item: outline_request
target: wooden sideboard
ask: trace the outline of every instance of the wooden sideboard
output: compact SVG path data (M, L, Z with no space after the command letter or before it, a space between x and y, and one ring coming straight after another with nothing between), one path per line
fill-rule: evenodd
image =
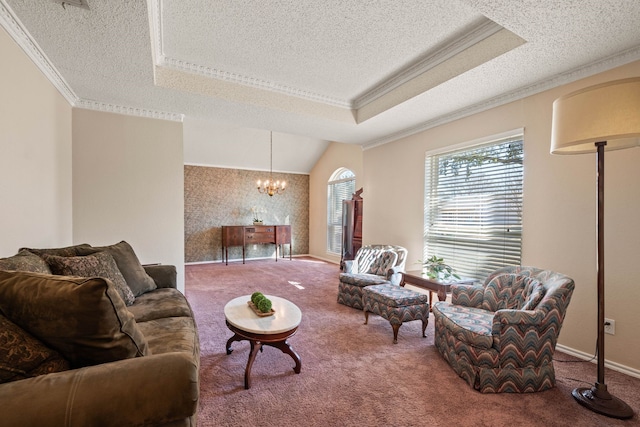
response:
M228 248L234 246L242 246L242 253L243 265L245 262L245 251L247 245L256 244L275 244L276 248L276 254L275 258L277 263L279 249L284 259L284 245L289 244L289 259L291 260L292 251L291 242L291 225L255 225L253 226L222 226L222 258L226 265L228 265Z

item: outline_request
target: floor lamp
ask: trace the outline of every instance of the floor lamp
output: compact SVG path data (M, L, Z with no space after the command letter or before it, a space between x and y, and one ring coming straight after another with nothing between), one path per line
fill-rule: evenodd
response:
M604 284L604 151L638 146L640 142L640 78L629 78L589 87L569 94L558 99L553 104L553 113L551 147L551 154L579 154L596 152L597 176L597 323L597 382L590 388L575 388L571 394L582 405L597 413L611 417L625 419L633 417L633 410L624 402L609 393L604 378L604 325L605 321Z

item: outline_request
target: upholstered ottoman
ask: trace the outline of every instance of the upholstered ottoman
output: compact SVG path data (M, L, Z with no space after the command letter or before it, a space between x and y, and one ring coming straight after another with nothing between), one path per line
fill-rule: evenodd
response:
M388 284L390 283L383 277L370 274L349 274L341 273L338 289L338 297L337 301L342 304L358 309L363 309L363 288L373 285Z
M425 337L425 330L428 323L429 311L428 296L424 294L396 285L388 284L375 285L369 286L362 289L363 297L363 310L365 314L365 324L367 324L369 312L376 314L389 321L392 327L394 335L394 339L393 343L396 344L397 340L398 331L403 322L415 320L422 320L422 336Z

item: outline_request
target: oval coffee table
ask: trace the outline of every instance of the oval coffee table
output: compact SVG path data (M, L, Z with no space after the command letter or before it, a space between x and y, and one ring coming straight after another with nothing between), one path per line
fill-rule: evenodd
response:
M251 348L245 372L245 389L250 389L250 375L252 366L257 354L261 350L263 345L272 346L291 356L295 363L294 372L299 375L301 368L301 358L291 347L287 339L295 334L301 320L301 311L296 305L285 299L276 296L264 295L272 301L272 308L276 312L270 316L260 317L246 304L252 298L249 294L229 301L224 308L224 312L227 326L235 334L227 341L226 350L228 355L232 353L231 344L236 341L249 340Z

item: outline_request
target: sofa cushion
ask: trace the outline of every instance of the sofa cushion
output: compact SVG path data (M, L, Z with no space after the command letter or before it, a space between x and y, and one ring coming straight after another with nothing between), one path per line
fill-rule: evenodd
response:
M136 297L146 292L156 289L156 285L153 279L145 271L133 249L125 240L113 245L100 247L84 247L79 249L79 255L87 255L99 251L107 251L112 255L128 286Z
M492 325L494 313L481 309L451 304L440 300L433 305L434 316L442 322L445 328L447 328L456 339L474 347L487 349L491 348L493 344Z
M528 276L515 274L502 274L493 278L485 287L483 299L482 308L489 311L496 311L502 309L533 309L541 301L545 291L544 286L537 280Z
M0 383L2 383L24 379L50 373L64 371L70 369L69 362L62 357L58 352L45 346L44 344L0 314Z
M147 342L111 281L99 277L87 278L78 278L23 272L0 271L0 311L10 320L50 347L56 350L75 367L92 365L149 354Z
M363 291L363 297L368 298L389 307L400 307L424 304L428 304L428 295L423 293L417 292L397 285L387 284L367 286Z
M35 254L41 256L45 254L49 255L62 256L76 256L80 254L78 251L81 248L87 248L91 246L88 244L79 244L65 247L57 248L45 248L41 249L31 248L21 248L19 251L26 250Z
M176 289L172 288L160 288L144 294L136 298L135 301L128 309L134 316L137 323L144 322L161 318L174 317L193 317L192 311L186 299L182 293Z
M89 277L101 277L111 280L126 305L130 305L134 303L135 298L131 290L128 286L115 261L111 255L105 251L101 251L91 255L64 257L44 254L43 257L48 264L53 274L66 276Z
M339 278L340 283L344 283L359 287L363 287L367 286L380 284L389 283L385 278L377 275L369 274L356 274L340 273Z
M27 271L47 274L51 274L48 264L39 256L27 250L20 250L17 254L11 257L0 259L0 270Z
M148 340L149 347L155 355L173 352L184 352L190 355L195 356L199 354L199 344L196 326L193 318L189 317L169 317L140 323L139 327Z

